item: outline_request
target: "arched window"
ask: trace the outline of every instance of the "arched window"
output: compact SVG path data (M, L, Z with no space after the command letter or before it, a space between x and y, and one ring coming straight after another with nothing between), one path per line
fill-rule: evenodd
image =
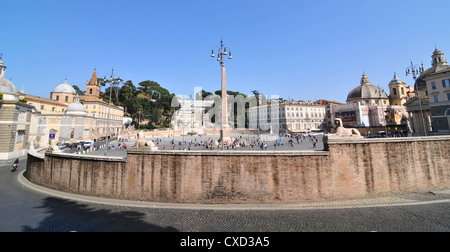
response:
M65 98L65 102L68 102L69 97L67 95Z
M92 87L89 92L91 95L93 92Z
M56 101L59 101L59 96L57 94L56 99Z
M395 96L397 95L397 91L396 88L393 88L393 92Z
M404 95L405 95L405 91L403 87L401 89L401 94Z

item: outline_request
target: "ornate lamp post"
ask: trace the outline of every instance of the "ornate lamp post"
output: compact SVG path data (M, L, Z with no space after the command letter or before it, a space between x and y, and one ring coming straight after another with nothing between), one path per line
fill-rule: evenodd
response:
M120 78L114 79L114 70L112 70L109 81L106 77L104 78L105 82L109 82L110 83L110 87L109 102L108 107L107 126L106 145L105 151L104 154L106 157L108 150L109 139L110 133L110 120L111 106L111 102L112 90L114 86L118 86L122 81Z
M220 46L217 52L217 60L220 64L221 68L221 87L222 109L222 120L220 133L220 137L222 144L222 150L224 150L224 144L227 139L229 139L228 119L227 106L227 100L226 77L226 73L224 61L226 56L228 55L228 59L232 60L231 51L229 48L225 47L221 39ZM211 55L213 59L215 56L213 48Z
M424 132L425 136L427 136L427 131L426 129L423 115L423 111L421 102L420 95L416 81L418 77L421 74L425 71L423 64L421 66L415 65L411 60L411 65L407 67L406 72L406 76L412 75L413 78L415 83L414 86L415 90L417 90L416 94L417 94L420 110L421 119L422 125Z

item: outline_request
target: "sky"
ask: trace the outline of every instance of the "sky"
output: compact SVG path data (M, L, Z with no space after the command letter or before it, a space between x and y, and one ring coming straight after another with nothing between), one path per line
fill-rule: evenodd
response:
M149 80L156 81L172 93L188 95L194 93L194 87L201 87L207 91L213 92L220 89L220 64L210 56L212 49L217 49L221 40L232 51L233 59L225 61L228 90L249 94L254 90L269 96L277 95L285 99L306 100L324 99L345 102L348 93L359 84L364 71L373 84L388 90L388 85L395 73L409 85L414 85L411 76L405 76L406 68L412 63L431 68L431 56L436 46L449 57L450 53L449 11L450 0L398 0L394 1L378 0L328 0L316 1L294 0L78 0L16 0L12 1L0 0L0 52L7 67L5 77L12 80L17 89L24 87L25 93L49 98L50 92L67 78L69 84L79 86L83 91L95 68L99 77L108 76L112 70L125 81L130 80L137 86L139 82Z

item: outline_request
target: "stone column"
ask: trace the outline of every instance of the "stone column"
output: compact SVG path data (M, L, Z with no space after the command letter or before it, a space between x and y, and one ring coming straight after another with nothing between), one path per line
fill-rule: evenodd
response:
M221 140L225 142L229 140L228 116L227 99L226 77L226 70L224 65L222 63L221 70L221 86L222 90L221 94L222 98L222 123L220 135Z

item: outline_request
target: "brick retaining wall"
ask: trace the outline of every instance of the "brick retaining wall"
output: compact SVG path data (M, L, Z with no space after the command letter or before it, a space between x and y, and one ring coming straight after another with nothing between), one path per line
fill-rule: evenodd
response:
M232 151L226 152L214 151L210 152L196 151L162 151L150 152L140 149L129 149L126 160L101 157L83 157L64 154L46 154L45 159L31 158L25 176L32 182L58 190L89 195L142 201L196 203L278 203L343 199L407 193L450 188L450 136L445 136L433 137L359 140L337 139L328 139L326 145L327 151L268 152Z

